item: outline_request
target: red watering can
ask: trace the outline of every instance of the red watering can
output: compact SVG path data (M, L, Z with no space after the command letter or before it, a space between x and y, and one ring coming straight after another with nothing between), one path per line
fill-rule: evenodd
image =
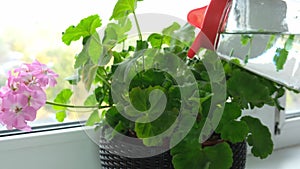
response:
M206 6L196 9L192 10L188 15L188 22L194 26L199 28L202 30L201 31L196 38L196 39L192 45L188 53L188 58L193 58L200 48L201 47L213 50L214 49L215 49L218 42L219 34L222 30L224 28L224 24L227 18L228 13L231 6L232 2L231 0L211 0L210 4Z

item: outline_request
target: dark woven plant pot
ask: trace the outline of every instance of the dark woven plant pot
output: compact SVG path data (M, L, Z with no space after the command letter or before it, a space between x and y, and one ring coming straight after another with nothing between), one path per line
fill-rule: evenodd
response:
M99 147L99 151L101 163L103 169L172 169L174 168L172 164L172 156L171 156L169 151L152 157L144 158L133 158L123 157L115 154L114 152L118 151L121 147L118 147L115 145L112 146L109 142L104 139L101 139L100 142ZM234 144L230 144L231 147L233 152L233 159L234 161L232 166L231 169L245 169L246 157L246 155L247 149L245 141L240 143ZM124 149L124 147L122 147L122 149Z
M232 169L245 169L246 159L247 151L247 147L246 142L240 142L242 143L230 144L230 148L231 147L233 154L233 164L231 168Z
M169 151L166 152L158 155L146 158L130 158L118 155L117 154L131 152L132 154L132 150L125 148L125 145L120 145L112 144L108 141L102 138L100 141L99 148L99 152L101 163L103 169L173 169L172 160L172 158ZM139 153L140 153L139 150L133 150Z

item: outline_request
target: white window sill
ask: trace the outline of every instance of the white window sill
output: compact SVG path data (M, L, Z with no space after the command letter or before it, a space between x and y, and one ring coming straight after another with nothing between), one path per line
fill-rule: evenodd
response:
M91 141L82 128L78 127L79 128L65 129L53 131L12 136L4 137L0 138L0 168L7 169L15 169L19 168L28 169L97 169L101 168L99 158L97 145Z
M91 140L82 128L78 127L78 128L67 129L45 132L5 137L0 138L0 164L1 168L10 169L24 168L25 169L70 169L101 169L97 145L91 141ZM246 169L290 169L299 168L300 164L300 146L286 148L275 150L269 158L263 160L249 155L247 158Z
M290 147L282 149L275 150L271 156L270 156L266 159L262 160L258 158L254 157L250 155L247 157L246 168L247 169L299 169L300 167L300 146L293 146L295 147Z

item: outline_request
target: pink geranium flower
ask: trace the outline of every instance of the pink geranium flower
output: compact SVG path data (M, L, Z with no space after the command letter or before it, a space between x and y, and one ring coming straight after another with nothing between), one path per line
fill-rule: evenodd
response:
M46 94L44 90L45 89L50 86L55 86L57 82L56 79L59 76L55 73L45 65L35 60L32 64L25 64L21 65L21 67L16 69L12 72L8 72L8 79L6 85L0 88L0 123L4 125L9 129L13 129L14 128L26 131L30 131L31 127L27 125L27 121L33 121L36 117L37 110L44 106L46 102Z
M37 110L41 108L41 107L45 105L47 97L45 92L41 87L37 86L30 86L20 85L19 89L18 90L19 93L23 93L26 97L27 95L28 101L27 99L28 105L29 105Z
M30 72L37 82L37 83L41 85L41 87L45 87L50 86L52 87L56 85L57 83L56 79L58 76L55 72L50 69L44 64L42 64L36 60L31 64L25 64L27 67L27 71Z
M2 98L2 103L1 107L2 107L1 119L1 123L5 124L8 129L12 129L14 128L26 131L30 131L31 127L27 125L27 121L32 121L36 118L36 114L37 110L32 107L28 105L28 98L26 95L22 94L23 93L19 94L8 93L4 100Z

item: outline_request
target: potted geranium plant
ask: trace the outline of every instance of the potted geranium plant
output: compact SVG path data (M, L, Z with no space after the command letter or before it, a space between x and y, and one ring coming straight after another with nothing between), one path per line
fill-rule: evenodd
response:
M70 45L72 41L82 40L83 47L81 52L76 56L74 68L78 70L79 74L68 79L71 85L75 85L80 81L84 83L86 89L92 93L86 100L83 107L95 108L86 123L90 126L95 126L102 133L99 144L104 162L104 167L130 168L133 164L129 160L138 160L134 167L143 166L146 158L163 154L162 159L172 159L161 166L154 162L152 167L181 169L186 168L209 168L223 169L230 168L234 162L232 145L241 144L244 149L246 140L249 144L254 155L261 158L265 158L272 153L273 147L270 131L257 118L241 115L244 109L260 108L267 104L282 109L278 101L285 91L283 86L243 69L237 60L225 61L219 59L215 52L203 49L197 57L193 59L186 58L187 52L195 36L194 28L188 24L181 26L176 22L159 32L154 32L146 36L142 34L135 11L137 4L137 0L118 0L111 17L112 22L106 26L102 35L97 34L97 28L101 27L101 18L96 14L83 19L75 26L71 26L63 33L62 40L65 44ZM45 87L55 85L57 74L36 61L31 64L25 64L11 75L6 86L0 91L0 122L10 129L15 128L27 131L31 129L26 122L34 120L36 111L46 103L52 104L57 113L57 119L62 122L66 115L66 105L72 94L70 89L61 90L54 102L46 102ZM128 39L128 33L135 23L138 33L137 40ZM112 158L106 157L110 154L119 161L114 163ZM245 161L238 167L245 168ZM133 149L123 152L129 149L128 145L132 145ZM142 149L136 150L135 144ZM246 151L242 150L243 159ZM109 148L110 144L116 147ZM129 16L133 16L133 22Z

